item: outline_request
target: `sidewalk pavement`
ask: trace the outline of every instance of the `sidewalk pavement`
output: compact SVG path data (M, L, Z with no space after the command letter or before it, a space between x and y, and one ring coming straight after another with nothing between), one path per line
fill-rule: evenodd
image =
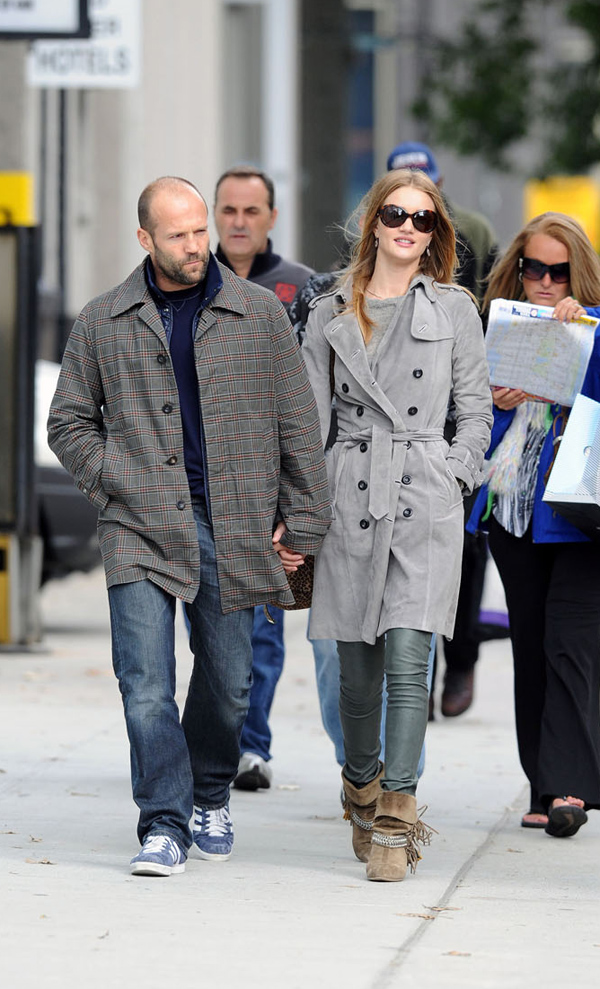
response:
M425 820L438 831L415 873L400 884L369 883L350 849L350 826L341 819L339 771L319 719L312 654L305 640L306 613L286 615L287 660L272 714L274 786L268 791L231 795L237 842L229 863L206 863L192 856L184 874L166 879L131 877L127 863L136 850L136 810L130 796L128 751L118 690L111 671L107 601L101 572L49 584L43 591L44 643L28 651L0 653L0 989L158 989L185 984L227 989L460 989L596 987L600 960L600 815L594 815L575 838L560 840L518 826L528 795L517 758L512 715L510 647L506 640L483 645L473 708L459 719L438 719L428 728L426 769L419 790ZM183 699L190 663L182 622L178 630L180 695Z

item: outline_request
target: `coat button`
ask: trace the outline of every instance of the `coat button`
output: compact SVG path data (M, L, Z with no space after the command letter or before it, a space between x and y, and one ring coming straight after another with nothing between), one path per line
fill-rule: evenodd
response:
M343 383L341 387L343 392L346 393L350 392L349 391L349 387L347 383Z
M406 441L405 446L405 447L407 450L411 449L412 444L411 441Z
M419 368L417 368L412 371L414 377L418 379L422 377L423 375L423 370Z
M418 410L418 408L414 406L408 408L408 415L413 416L417 414Z
M178 501L176 506L178 510L184 510L185 508L185 502L181 500L179 501Z
M367 452L368 446L369 445L365 442L361 442L360 446L359 447L360 452Z
M172 466L173 465L177 464L178 460L177 456L173 455L173 456L169 457L167 461L167 464Z
M359 490L363 491L367 489L368 485L366 481L362 480L360 480L357 485Z
M173 407L171 404L167 403L163 405L162 409L163 413L168 414L169 414L173 411Z
M411 517L413 513L412 509L408 508L407 508L403 510L403 515L406 519Z
M369 521L365 519L361 519L359 524L361 528L365 530L369 528L370 524L370 522Z
M410 475L406 474L402 476L402 483L406 485L410 484L412 479Z
M358 417L362 417L364 413L364 407L362 406L358 406L356 410L356 413Z
M162 365L166 364L167 360L167 358L165 354L161 353L159 353L157 357L157 362Z

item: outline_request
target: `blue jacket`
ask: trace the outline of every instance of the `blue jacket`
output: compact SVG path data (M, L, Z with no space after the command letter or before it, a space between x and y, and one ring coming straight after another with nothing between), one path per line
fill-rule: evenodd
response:
M553 457L553 430L550 428L542 449L538 470L532 520L532 533L534 543L589 541L584 534L542 500L545 487L544 477ZM594 344L581 394L600 402L600 325L596 331ZM505 411L495 407L490 446L486 454L486 459L490 458L508 429L514 417L515 410ZM488 499L488 488L487 483L479 489L466 527L468 532L475 533L480 529L487 529L487 523L481 520L486 511ZM560 405L551 405L553 417L557 418L556 433L560 433L562 414ZM600 318L600 307L586 307L588 313L591 317Z

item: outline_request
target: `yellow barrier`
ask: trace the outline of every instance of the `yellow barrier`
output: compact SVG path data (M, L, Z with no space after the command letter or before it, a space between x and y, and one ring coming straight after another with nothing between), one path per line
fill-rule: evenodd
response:
M29 172L18 172L0 171L0 225L35 226L34 211L33 177Z
M576 219L584 229L597 252L600 250L600 187L595 180L587 176L554 176L542 181L532 180L526 184L524 192L524 204L525 222L546 211L555 211L564 213Z

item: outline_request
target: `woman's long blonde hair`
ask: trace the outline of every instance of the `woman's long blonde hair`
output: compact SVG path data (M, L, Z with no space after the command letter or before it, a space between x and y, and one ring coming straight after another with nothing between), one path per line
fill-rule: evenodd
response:
M389 195L399 188L414 187L430 196L439 220L433 232L428 254L424 253L420 259L419 270L441 283L452 283L457 265L455 232L440 192L435 184L421 169L403 169L389 172L376 181L359 205L353 216L359 218L360 234L353 247L350 262L341 281L345 281L350 276L352 280L352 296L347 310L354 312L365 339L369 340L373 324L366 313L365 300L366 288L373 274L377 255L375 229L377 221L377 211L387 202Z
M494 298L502 298L513 300L522 300L526 298L519 276L519 258L524 256L527 242L534 235L543 234L553 238L561 243L567 248L570 266L570 278L571 294L584 306L600 305L600 260L583 229L577 221L568 215L556 212L546 212L532 219L517 235L505 253L495 264L488 278L488 286L483 303L483 309L487 310Z

